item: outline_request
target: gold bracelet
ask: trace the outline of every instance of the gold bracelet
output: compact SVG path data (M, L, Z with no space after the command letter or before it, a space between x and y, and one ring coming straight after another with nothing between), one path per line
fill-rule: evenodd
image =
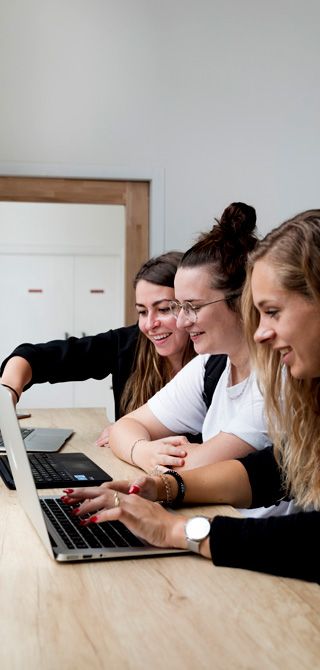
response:
M134 466L139 467L135 461L133 459L133 453L136 446L139 442L143 441L147 441L146 438L140 438L136 440L131 447L130 454L130 458L131 462Z
M171 488L169 484L169 477L164 474L159 474L160 479L163 481L165 489L166 495L166 499L165 501L161 501L159 502L163 502L167 505L170 505L173 501L172 492Z

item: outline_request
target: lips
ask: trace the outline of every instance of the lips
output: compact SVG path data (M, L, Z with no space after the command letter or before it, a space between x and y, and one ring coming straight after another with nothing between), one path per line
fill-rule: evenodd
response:
M293 351L291 347L287 347L279 349L279 352L281 356L282 363L286 364L288 362L288 358L289 354Z
M164 341L172 334L170 333L165 333L163 334L151 336L152 338L155 343L159 343Z
M204 334L204 331L199 331L197 332L189 332L189 335L191 339L194 339L198 337L199 336Z

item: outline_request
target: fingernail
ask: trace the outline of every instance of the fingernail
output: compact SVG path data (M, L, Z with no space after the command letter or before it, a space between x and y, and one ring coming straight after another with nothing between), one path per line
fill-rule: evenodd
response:
M140 491L140 487L137 485L131 485L128 491L128 494L138 494Z
M70 494L74 492L74 489L68 488L70 489L64 489L63 492L67 494Z
M98 520L98 516L95 515L87 519L81 519L79 520L79 524L82 526L86 526L91 523L96 523Z
M71 512L72 515L76 516L80 514L80 510L77 508L75 510L74 508Z
M70 499L69 498L68 496L63 496L59 499L64 503L68 503Z

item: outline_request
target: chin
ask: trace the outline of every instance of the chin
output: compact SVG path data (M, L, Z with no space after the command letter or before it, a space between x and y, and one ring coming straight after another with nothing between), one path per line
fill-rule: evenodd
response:
M208 353L207 348L202 346L200 343L198 344L195 343L193 344L195 352L198 354L204 354Z

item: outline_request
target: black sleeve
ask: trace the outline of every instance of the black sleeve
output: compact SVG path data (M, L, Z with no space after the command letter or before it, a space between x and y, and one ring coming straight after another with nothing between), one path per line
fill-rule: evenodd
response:
M280 516L272 516L264 518L235 518L219 516L213 519L211 526L210 541L212 560L216 565L241 568L320 583L320 558L316 540L320 531L320 511L309 511ZM275 461L272 447L253 453L239 460L247 470L252 490L254 507L271 505L284 497L280 472Z
M123 388L132 370L138 338L139 330L137 325L133 325L91 336L80 338L71 337L66 340L56 340L45 343L35 344L26 343L19 346L4 360L1 366L1 375L8 360L14 356L20 356L24 358L30 363L32 370L32 380L25 388L25 390L34 384L47 382L54 383L70 381L80 381L92 378L101 380L111 374L112 376L115 401L116 419L119 415L119 402Z
M246 469L250 482L252 493L252 508L261 507L268 507L281 501L279 500L287 499L286 493L282 485L281 474L273 453L273 447L268 447L260 451L256 451L251 453L245 457L238 459Z
M320 583L320 559L317 538L320 532L320 512L314 511L281 516L277 516L265 518L250 518L242 519L218 516L212 520L210 539L211 554L214 564L221 566L241 568Z

